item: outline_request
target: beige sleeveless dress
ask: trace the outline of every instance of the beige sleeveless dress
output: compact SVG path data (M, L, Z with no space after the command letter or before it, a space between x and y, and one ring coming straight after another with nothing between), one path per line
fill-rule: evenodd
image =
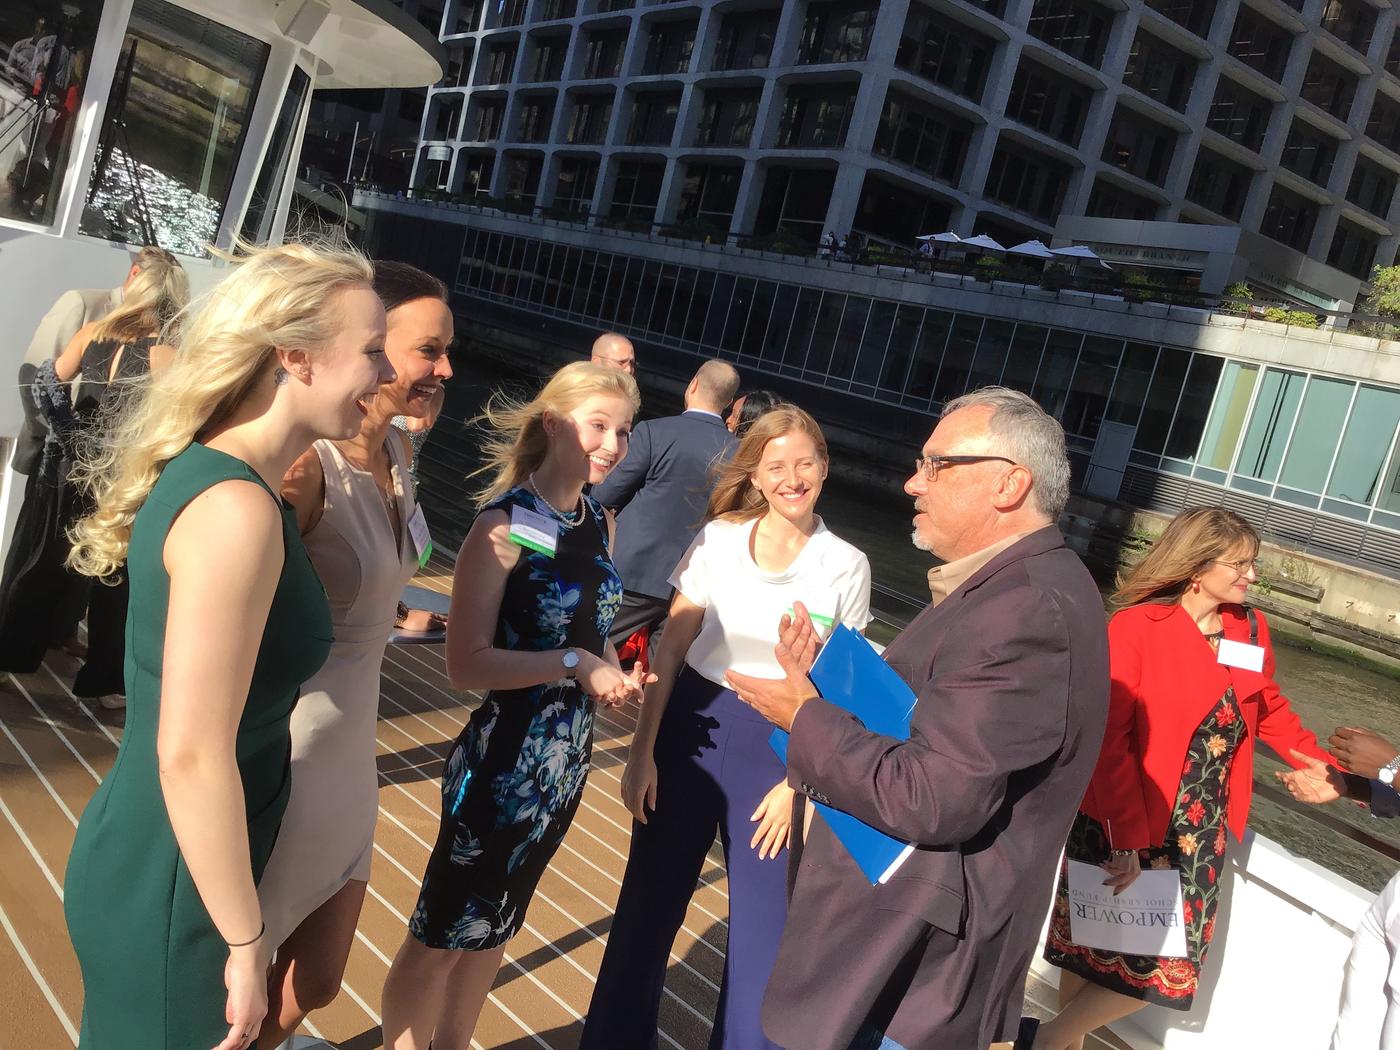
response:
M274 850L258 887L267 936L273 944L281 944L305 918L351 880L369 880L378 796L374 745L381 665L401 592L418 566L407 523L415 508L407 458L399 434L392 430L386 440L402 536L397 546L385 499L371 474L352 466L332 441L315 442L325 479L325 501L322 518L302 540L324 586L331 608L334 642L322 670L306 683L291 718L291 795Z

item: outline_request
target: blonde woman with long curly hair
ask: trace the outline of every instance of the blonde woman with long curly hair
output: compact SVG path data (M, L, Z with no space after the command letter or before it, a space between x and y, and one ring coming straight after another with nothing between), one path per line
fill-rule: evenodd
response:
M115 764L83 814L66 873L65 911L86 989L80 1047L178 1047L243 1050L253 1043L266 1010L269 956L255 885L272 848L288 795L289 719L299 688L323 663L332 638L326 597L302 545L294 513L276 495L291 463L317 438L349 439L365 418L364 401L393 375L384 357L385 321L366 260L352 252L292 245L252 253L194 307L181 326L180 352L133 403L81 475L93 489L95 510L74 528L71 566L98 579L124 569L130 580L127 726Z
M815 510L830 466L827 445L817 421L795 405L779 404L753 421L731 459L718 466L704 526L670 577L675 592L654 665L656 681L648 688L622 780L622 799L635 818L626 872L580 1046L587 1050L654 1046L668 957L716 832L722 837L731 903L731 924L720 997L723 1007L712 1028L710 1050L773 1050L761 1029L760 1006L785 923L787 849L794 796L783 764L768 746L772 727L725 685L730 670L769 679L784 677L774 655L779 619L801 601L826 632L837 621L861 632L869 620L871 575L865 554L829 531Z
M383 996L383 1043L394 1050L466 1048L508 942L519 931L538 881L568 829L581 799L590 759L595 703L616 704L641 697L641 672L624 676L607 635L624 593L610 557L612 526L584 485L601 483L625 455L640 395L627 372L582 361L561 368L529 404L495 403L487 409L486 484L478 499L478 513L456 562L445 655L454 688L488 691L445 760L441 826L408 932L388 975Z
M87 606L88 635L87 658L76 677L73 690L78 697L99 698L105 707L120 707L126 591L120 578L95 588L63 566L70 548L66 530L89 509L82 490L67 478L83 443L97 440L119 397L152 368L167 360L171 349L156 343L161 331L189 301L188 279L180 263L170 254L148 249L124 286L120 305L99 320L80 327L56 359L42 361L25 393L46 430L39 466L30 475L0 584L0 670L23 673L36 671L56 634L69 634L75 618ZM58 630L47 610L64 610L65 627Z

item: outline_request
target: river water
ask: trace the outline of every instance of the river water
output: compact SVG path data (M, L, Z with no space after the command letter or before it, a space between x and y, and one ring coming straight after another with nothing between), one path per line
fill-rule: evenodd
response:
M1400 677L1370 664L1280 642L1276 647L1277 679L1305 726L1324 739L1336 726L1365 726L1400 743ZM830 529L867 552L876 584L909 596L926 595L926 572L934 561L909 543L912 513L910 498L900 491L850 483L831 478L823 492L819 509ZM521 375L457 354L445 418L429 444L425 458L424 495L438 542L456 545L467 517L464 473L474 460L472 432L457 421L473 417L493 389L524 391ZM1255 795L1250 826L1296 853L1377 892L1397 869L1393 861L1278 803ZM1364 808L1346 801L1323 807L1331 815L1400 847L1400 822L1375 821ZM1256 759L1256 782L1274 782L1274 772L1284 766L1263 746ZM889 611L907 618L909 611L896 603ZM919 450L909 448L911 461Z

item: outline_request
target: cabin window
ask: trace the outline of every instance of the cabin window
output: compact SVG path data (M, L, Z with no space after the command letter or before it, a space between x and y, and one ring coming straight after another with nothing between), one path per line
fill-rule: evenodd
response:
M267 44L162 0L136 0L123 43L104 120L80 229L85 234L120 243L156 244L178 254L203 257L218 232L243 141L245 130L270 49Z
M5 0L0 5L0 218L51 225L70 156L78 109L83 99L88 65L103 5L102 0L71 0L60 5L47 0Z
M304 104L310 90L310 77L300 68L293 68L289 84L281 103L266 154L261 164L249 206L242 225L241 236L244 241L254 244L265 244L270 240L277 213L277 206L288 168L297 145L297 131ZM370 153L366 150L366 166Z

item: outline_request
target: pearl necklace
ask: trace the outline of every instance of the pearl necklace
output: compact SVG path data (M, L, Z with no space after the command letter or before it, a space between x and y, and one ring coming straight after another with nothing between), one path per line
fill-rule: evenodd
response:
M571 517L554 507L541 492L535 480L533 473L528 476L529 484L536 497L545 505L547 509L567 527L574 527L580 524L585 519L587 508L586 502L580 496L579 508L575 515Z

